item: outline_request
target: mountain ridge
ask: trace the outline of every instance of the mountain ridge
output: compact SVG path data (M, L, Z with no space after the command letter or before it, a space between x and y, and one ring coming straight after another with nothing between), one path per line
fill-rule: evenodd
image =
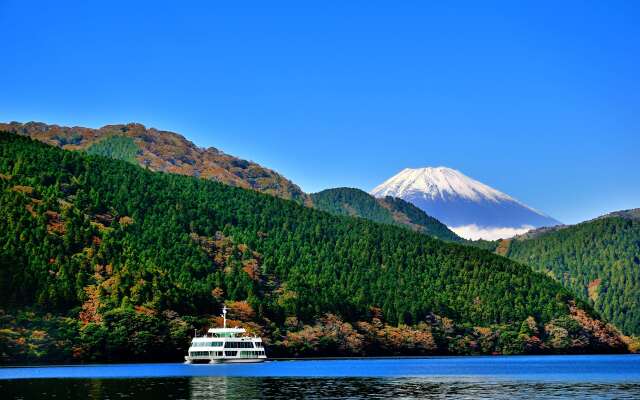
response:
M596 218L596 219L613 218L615 217L620 218L634 220L640 220L640 208L633 208L635 209L630 209L615 211L605 214Z
M103 149L95 154L121 158L117 155L105 153L115 147L109 142L121 137L133 139L133 145L137 147L133 154L126 154L128 161L134 160L138 164L152 170L211 179L234 186L256 190L302 203L309 202L308 197L296 184L274 171L251 161L244 160L227 154L214 147L204 148L199 147L179 133L149 128L137 123L106 125L100 128L72 127L36 122L0 123L0 130L30 137L48 144L68 150L87 150L100 145Z
M148 168L152 170L210 179L234 186L256 190L313 207L313 201L310 194L304 193L300 187L277 172L254 163L231 156L214 147L204 148L199 147L179 133L149 128L139 123L119 124L110 124L99 128L73 127L37 122L0 123L0 130L30 137L48 144L68 150L80 151L122 160ZM438 226L439 222L430 221L427 215L422 216L415 210L409 210L407 205L387 200L381 200L379 205L389 210L385 221L374 218L368 218L375 221L406 226L410 229L433 234L447 240L458 241L457 236L444 227ZM323 210L343 215L349 215L330 208ZM412 219L421 221L417 225ZM354 215L366 218L364 215Z

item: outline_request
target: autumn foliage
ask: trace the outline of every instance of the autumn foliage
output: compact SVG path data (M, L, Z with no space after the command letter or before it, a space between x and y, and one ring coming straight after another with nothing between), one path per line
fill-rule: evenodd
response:
M0 358L5 362L181 360L193 334L221 324L219 313L225 304L230 307L229 321L265 338L269 356L472 354L501 354L591 352L623 352L626 348L589 307L552 280L520 264L479 249L446 242L400 227L356 218L336 216L272 196L201 179L149 171L126 162L61 150L17 135L0 133L0 172L9 179L0 179L0 320ZM53 218L65 227L63 231L47 229ZM20 185L33 190L11 190Z

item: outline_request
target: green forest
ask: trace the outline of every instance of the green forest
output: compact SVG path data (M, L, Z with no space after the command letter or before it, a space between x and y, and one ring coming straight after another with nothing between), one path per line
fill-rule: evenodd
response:
M590 302L603 317L612 322L627 334L640 335L640 220L636 219L612 216L602 218L557 230L528 239L511 241L507 255L511 258L527 264L552 276L583 299Z
M412 204L398 198L388 197L378 199L359 189L351 188L335 188L325 190L311 195L314 207L337 215L344 215L363 218L376 222L387 224L393 224L406 227L411 229L443 240L462 243L462 239L435 218L429 216L423 211Z
M341 215L355 216L386 224L391 224L395 223L391 212L383 207L374 197L361 190L353 188L336 188L334 189L327 189L311 195L314 207L334 214Z
M481 249L446 242L397 226L330 214L272 196L203 179L149 171L124 161L66 151L15 135L0 133L0 355L2 362L89 361L180 359L185 353L192 331L213 325L223 303L230 304L237 322L265 337L270 355L462 354L549 352L621 352L627 349L615 331L598 320L598 313L554 280L523 265Z
M132 138L128 137L114 135L105 138L93 144L86 149L86 153L93 155L99 155L115 159L122 160L135 164L137 163L136 157L141 151Z

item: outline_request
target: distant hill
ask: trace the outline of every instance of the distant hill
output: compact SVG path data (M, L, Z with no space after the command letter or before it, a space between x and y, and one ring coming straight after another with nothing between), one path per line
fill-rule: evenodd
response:
M498 252L532 267L551 276L585 300L590 302L603 316L628 334L640 335L640 217L640 208L611 213L593 220L575 225L537 231L506 241L502 241L498 247Z
M457 234L467 239L484 239L491 240L510 237L536 227L559 225L558 221L538 211L499 191L468 177L456 170L444 167L428 167L415 169L407 168L384 182L372 190L371 194L377 197L391 196L402 199L413 204L446 225Z
M297 185L275 172L250 161L243 160L224 153L216 148L199 148L179 134L173 132L159 130L135 123L119 125L108 125L97 129L81 127L68 127L34 122L24 123L0 123L0 130L30 137L48 144L68 150L84 150L90 153L128 161L148 168L152 170L204 178L243 188L252 189L302 203L309 201L306 195Z
M414 205L403 200L391 197L379 198L378 199L359 189L351 188L334 188L311 194L312 201L315 208L338 215L344 215L363 218L382 223L404 226L416 231L447 241L459 242L463 240L437 220L429 216Z
M632 220L640 220L640 208L636 208L634 209L624 210L612 212L602 216L598 218L600 219L606 218L617 217Z
M146 127L140 124L107 125L101 128L69 127L34 122L22 123L0 123L0 130L26 136L66 150L74 150L126 161L152 170L204 178L243 188L252 189L310 206L315 203L315 207L335 214L356 216L378 222L401 225L448 241L459 241L460 238L435 219L430 217L414 206L401 200L383 199L377 201L365 192L359 191L335 197L330 190L315 194L313 200L296 185L277 173L252 162L233 157L215 148L199 148L179 134ZM353 203L356 208L349 210L347 205L332 207L328 203L339 198Z
M152 172L131 163L78 152L70 152L10 133L0 134L0 362L181 360L193 331L219 323L215 316L223 304L231 306L233 323L265 338L269 355L478 354L620 352L627 350L617 332L599 320L598 314L555 281L523 265L476 248L445 242L393 225L376 223L365 219L336 216L269 195L188 176ZM126 155L129 146L124 142L110 146Z

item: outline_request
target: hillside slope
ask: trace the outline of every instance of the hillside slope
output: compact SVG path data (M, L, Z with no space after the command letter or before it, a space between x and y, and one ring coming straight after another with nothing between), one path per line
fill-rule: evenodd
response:
M334 188L311 194L312 201L315 208L338 215L344 215L363 218L376 222L404 226L416 231L444 240L456 242L463 240L437 220L427 215L421 210L410 203L398 198L388 197L378 199L359 189L351 188Z
M629 210L610 214L588 222L517 238L511 241L506 252L506 256L549 274L582 298L589 301L603 316L628 334L640 335L640 223L638 210Z
M193 329L211 326L223 302L232 307L234 320L266 338L270 355L441 354L626 351L619 335L597 319L597 315L553 280L512 261L475 248L446 243L400 227L374 223L363 219L335 216L265 194L180 175L155 173L126 162L66 151L11 134L0 134L0 356L4 362L32 361L181 359Z
M147 128L143 125L134 123L123 125L108 125L98 129L79 127L66 127L35 122L23 123L0 123L0 130L30 137L48 144L70 150L85 150L91 153L136 163L152 170L199 177L214 180L234 186L255 190L300 202L307 202L307 197L298 186L277 173L252 162L234 157L212 147L204 149L198 147L177 133Z

